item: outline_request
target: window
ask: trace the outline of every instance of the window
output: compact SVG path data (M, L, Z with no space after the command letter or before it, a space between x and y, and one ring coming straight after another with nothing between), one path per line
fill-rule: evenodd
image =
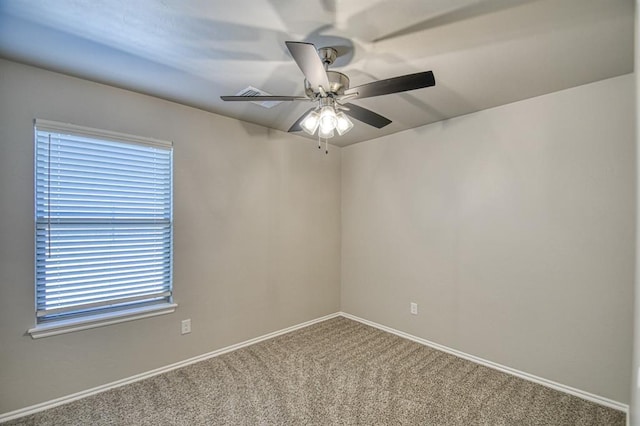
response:
M174 311L176 305L172 301L172 143L42 120L35 121L35 223L36 327L29 331L34 338Z

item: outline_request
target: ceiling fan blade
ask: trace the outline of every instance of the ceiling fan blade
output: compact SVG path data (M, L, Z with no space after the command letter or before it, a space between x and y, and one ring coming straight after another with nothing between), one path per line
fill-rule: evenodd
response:
M219 96L224 101L250 101L254 102L269 101L287 101L310 100L306 97L294 96L279 96L268 96Z
M301 126L300 125L301 123L307 115L308 113L315 109L316 108L311 108L308 110L297 119L295 123L294 122L290 128L289 128L288 132L294 132L301 131L303 130Z
M325 68L318 54L316 47L312 43L301 42L285 41L286 45L298 66L313 89L316 89L321 86L324 90L329 90L329 83Z
M362 98L371 97L401 92L418 89L435 85L435 79L432 71L428 71L401 76L372 82L345 90L345 95L357 94L357 98Z
M344 106L350 109L344 111L345 113L353 118L377 128L381 128L391 123L392 121L370 110L351 103L345 103Z

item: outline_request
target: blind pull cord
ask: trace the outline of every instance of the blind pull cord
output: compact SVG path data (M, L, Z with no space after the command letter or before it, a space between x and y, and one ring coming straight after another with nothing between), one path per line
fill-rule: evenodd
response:
M51 135L49 132L48 136L48 140L47 167L48 167L47 172L47 244L48 250L47 257L50 258L51 256Z

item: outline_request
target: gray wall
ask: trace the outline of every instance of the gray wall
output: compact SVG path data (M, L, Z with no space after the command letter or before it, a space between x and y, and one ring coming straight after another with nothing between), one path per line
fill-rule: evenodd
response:
M638 201L640 198L640 171L636 169L636 231L635 262L634 308L633 359L631 389L631 397L629 423L633 426L640 426L640 272L640 213L638 210ZM640 72L637 72L640 68L640 0L636 0L635 5L635 60L634 65L635 71L635 104L636 118L640 107ZM640 120L636 119L636 165L640 163Z
M632 329L632 292L634 268L635 162L634 139L634 77L628 75L476 113L344 148L342 154L342 310L461 351L623 403L629 403ZM419 316L409 315L409 302L419 303Z
M326 157L311 141L150 97L0 60L0 255L0 414L137 374L331 313L339 311L340 259L340 155L337 149ZM33 118L48 119L174 141L175 252L174 257L175 300L180 307L172 314L32 341L25 331L34 325L33 220ZM192 334L180 336L180 319L192 318Z

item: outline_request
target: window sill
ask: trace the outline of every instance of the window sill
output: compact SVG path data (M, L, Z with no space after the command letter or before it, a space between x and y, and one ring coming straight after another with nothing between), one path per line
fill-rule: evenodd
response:
M178 305L174 303L165 303L167 304L156 305L144 308L139 308L106 314L100 314L87 317L66 320L37 326L27 331L33 339L37 339L62 334L115 324L155 316L173 313Z

